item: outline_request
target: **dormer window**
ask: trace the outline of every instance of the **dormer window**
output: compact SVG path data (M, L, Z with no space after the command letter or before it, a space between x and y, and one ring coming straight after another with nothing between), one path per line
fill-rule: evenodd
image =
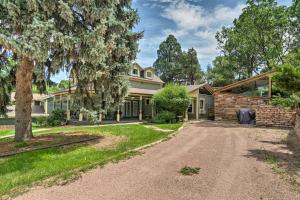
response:
M152 76L152 72L148 71L146 74L147 78L151 78Z
M133 69L132 72L133 75L138 75L138 70L137 69Z

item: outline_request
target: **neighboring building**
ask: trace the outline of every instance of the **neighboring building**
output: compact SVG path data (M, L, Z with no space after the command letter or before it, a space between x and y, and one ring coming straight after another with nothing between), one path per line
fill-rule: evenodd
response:
M137 119L141 120L153 118L154 111L150 102L152 96L156 93L162 88L164 83L155 73L154 69L150 67L143 69L140 65L136 64L131 71L129 77L129 82L130 82L128 95L125 98L123 103L119 106L118 110L108 113L104 116L100 116L98 120L115 120L119 121L122 119ZM62 109L67 111L67 119L77 119L82 120L82 116L78 113L70 113L70 106L72 103L72 95L77 87L71 87L71 95L69 89L51 94L46 100L44 105L46 113L51 113L55 109Z
M49 96L45 94L33 93L32 95L33 97L31 105L32 111L32 116L38 116L43 115L45 114L44 105L44 100ZM12 105L8 107L9 112L6 114L10 117L15 117L15 92L12 92L11 95L11 103Z

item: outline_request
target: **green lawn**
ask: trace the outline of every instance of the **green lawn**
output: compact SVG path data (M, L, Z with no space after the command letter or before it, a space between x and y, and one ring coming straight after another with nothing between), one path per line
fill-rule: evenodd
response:
M2 136L13 135L14 134L14 130L10 129L6 130L0 130L0 138Z
M182 123L176 123L174 124L153 124L153 126L163 129L176 130L182 126Z
M106 149L96 149L95 147L87 146L76 146L60 148L54 148L30 152L17 155L12 157L0 159L0 197L6 194L17 194L25 188L29 187L40 181L53 176L66 179L75 174L75 171L83 171L98 165L103 165L110 161L124 159L134 154L135 153L129 151L136 148L167 137L169 133L161 132L145 127L141 124L137 125L132 125L93 127L60 128L54 128L50 130L41 132L44 133L56 133L62 131L77 131L86 132L92 134L99 134L101 135L110 134L127 138L119 143L116 148ZM183 124L168 124L166 125L159 125L160 128L176 130Z

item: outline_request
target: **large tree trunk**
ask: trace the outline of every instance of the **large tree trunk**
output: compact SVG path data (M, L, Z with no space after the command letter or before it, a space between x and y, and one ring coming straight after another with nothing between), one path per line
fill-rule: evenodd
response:
M31 114L32 110L31 106L32 100L32 81L33 65L33 61L26 57L23 57L19 65L17 66L16 77L16 93L15 97L16 103L16 108L15 113L16 111L15 133L15 141L20 142L18 141L29 140L33 137L32 132L32 123Z

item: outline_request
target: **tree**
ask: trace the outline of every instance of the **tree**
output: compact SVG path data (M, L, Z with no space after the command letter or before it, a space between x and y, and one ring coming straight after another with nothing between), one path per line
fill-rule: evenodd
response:
M298 0L293 0L293 3L291 7L289 8L290 14L291 15L290 18L292 26L291 35L295 36L294 37L293 44L293 48L299 48L300 44L300 1Z
M193 47L191 50L190 48L187 52L183 52L182 59L181 57L182 73L183 81L188 85L194 85L197 83L202 83L203 81L204 72L202 70L197 57L197 52Z
M136 33L131 31L139 18L136 10L132 9L130 0L108 1L93 0L87 1L81 1L65 0L53 1L47 0L43 1L31 0L8 0L4 1L0 1L0 43L5 49L14 53L17 59L16 80L16 130L15 140L19 141L32 138L31 115L32 88L33 76L33 72L36 78L36 82L41 83L40 87L45 84L45 71L54 72L61 68L69 69L73 68L78 82L78 88L77 93L85 93L89 97L88 90L91 83L94 87L98 102L106 101L107 106L114 105L121 101L127 90L126 77L138 50L138 46L137 41L142 37L142 33Z
M185 86L174 84L170 84L166 85L161 91L154 95L152 100L156 108L159 113L162 112L166 111L174 113L177 116L182 115L188 108L190 104L190 97L187 90Z
M10 96L13 89L15 85L15 66L16 64L12 56L4 49L0 46L0 116L2 115L6 115L7 110L6 106L10 103Z
M57 86L59 89L65 89L69 88L71 83L70 84L70 80L61 80Z
M285 60L284 64L280 65L277 67L277 71L274 77L273 78L276 85L285 91L287 91L291 94L296 94L300 96L300 48L297 49L289 53L284 59Z
M220 87L231 83L236 79L240 80L243 78L237 69L237 68L234 62L230 60L227 56L217 56L213 62L213 67L209 66L207 69L206 76L206 81L210 84L216 87Z
M238 19L234 20L234 24L233 27L223 28L222 31L217 33L216 37L218 41L219 48L221 49L223 54L230 57L230 59L237 63L237 66L245 78L252 76L255 73L260 73L260 71L266 71L272 69L277 65L283 62L283 57L291 48L292 35L290 33L291 22L290 21L290 16L288 10L285 6L280 6L273 0L248 0L246 9L245 7Z
M169 35L166 40L161 43L157 52L158 57L154 64L153 63L154 68L162 80L167 83L174 82L172 83L180 82L181 71L181 64L180 60L182 56L182 52L181 47L174 35Z

